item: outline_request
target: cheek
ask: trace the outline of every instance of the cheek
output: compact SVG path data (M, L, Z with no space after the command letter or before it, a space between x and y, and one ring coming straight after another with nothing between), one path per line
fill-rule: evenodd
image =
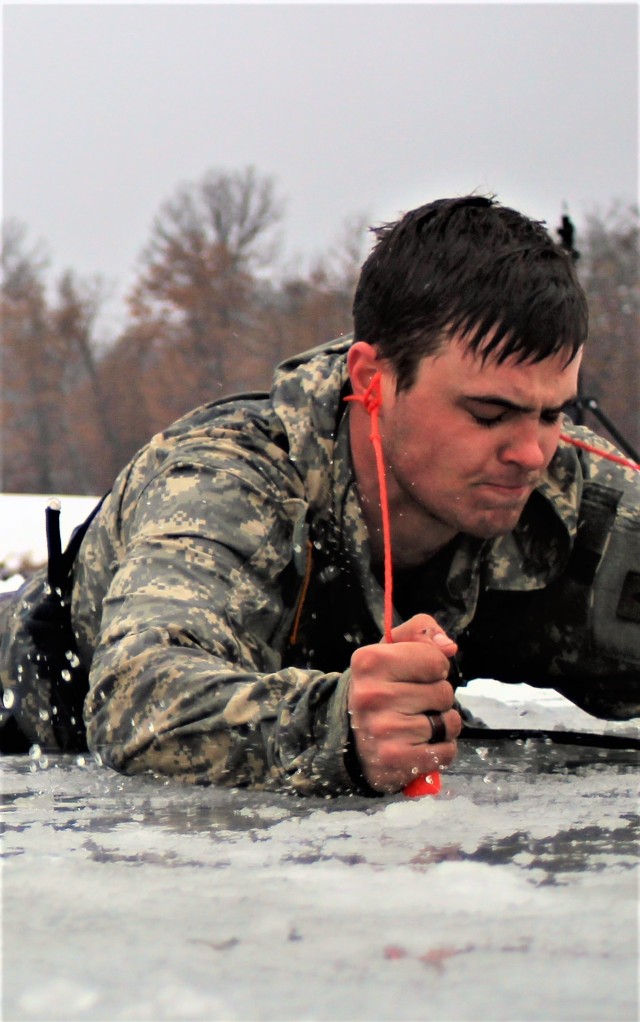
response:
M540 445L546 460L546 466L550 463L558 447L562 428L560 424L546 429L540 441Z

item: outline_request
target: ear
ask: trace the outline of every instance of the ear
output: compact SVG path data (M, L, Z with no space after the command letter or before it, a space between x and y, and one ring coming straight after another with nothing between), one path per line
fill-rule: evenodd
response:
M362 341L357 341L352 344L347 353L347 366L354 395L362 395L368 388L375 373L383 366L375 348L369 343Z

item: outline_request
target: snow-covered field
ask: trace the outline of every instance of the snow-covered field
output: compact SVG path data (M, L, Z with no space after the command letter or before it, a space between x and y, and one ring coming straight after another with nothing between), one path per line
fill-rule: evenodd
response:
M2 1018L6 1020L227 1022L330 1020L454 1022L630 1022L638 1018L637 758L631 752L526 739L503 743L487 739L462 742L457 762L443 775L443 791L437 798L305 799L235 790L193 789L152 777L120 777L86 756L47 755L35 746L27 757L6 757L2 765L3 864L2 877ZM468 707L493 727L560 728L637 735L637 721L618 725L594 720L554 693L478 679L463 692ZM44 497L1 496L0 564L14 569L27 554L32 562L44 561ZM94 505L93 498L64 497L61 524L66 536Z

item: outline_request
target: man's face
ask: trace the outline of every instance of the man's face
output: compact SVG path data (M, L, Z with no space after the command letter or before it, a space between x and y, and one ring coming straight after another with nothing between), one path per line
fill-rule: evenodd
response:
M389 494L393 518L401 517L445 540L461 531L484 539L510 531L518 521L527 500L549 464L559 441L562 407L576 395L580 355L567 366L564 352L538 363L517 363L512 357L499 365L492 357L484 363L455 337L434 355L423 358L413 387L397 394L393 374L384 367L380 424L387 467Z

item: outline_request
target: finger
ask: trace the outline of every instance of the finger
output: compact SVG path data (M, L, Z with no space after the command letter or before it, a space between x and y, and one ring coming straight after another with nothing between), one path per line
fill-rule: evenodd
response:
M460 713L454 708L443 713L439 712L427 711L422 715L427 725L427 733L426 742L430 745L438 745L457 738L462 728L462 719Z
M404 642L431 642L443 650L449 657L457 651L457 644L448 636L444 630L432 616L425 614L418 614L394 628L391 633L393 643Z
M379 681L370 682L352 683L349 690L348 705L349 711L359 717L364 716L367 720L373 715L382 716L386 725L386 715L397 716L403 720L403 724L406 729L415 731L418 740L426 740L424 712L428 711L433 712L447 712L453 707L455 698L452 685L445 679L427 684Z
M462 729L462 719L460 713L449 705L439 710L432 708L422 712L401 715L393 723L393 727L396 734L403 737L408 744L417 745L426 744L433 745L451 741L458 737ZM384 735L384 725L380 725L380 733ZM390 724L387 733L392 733Z
M353 675L363 678L384 680L394 682L410 682L427 683L440 680L447 677L449 670L449 661L446 655L432 643L404 642L361 647L354 652L351 659L351 667Z
M446 710L440 715L431 712L434 717L441 716L442 724L438 743L433 743L434 732L425 714L406 714L393 711L374 713L368 715L353 713L350 718L350 724L358 746L367 760L376 755L383 748L393 746L395 755L400 756L400 763L405 759L412 764L412 756L417 748L428 745L431 747L453 741L461 731L461 716L454 710Z

